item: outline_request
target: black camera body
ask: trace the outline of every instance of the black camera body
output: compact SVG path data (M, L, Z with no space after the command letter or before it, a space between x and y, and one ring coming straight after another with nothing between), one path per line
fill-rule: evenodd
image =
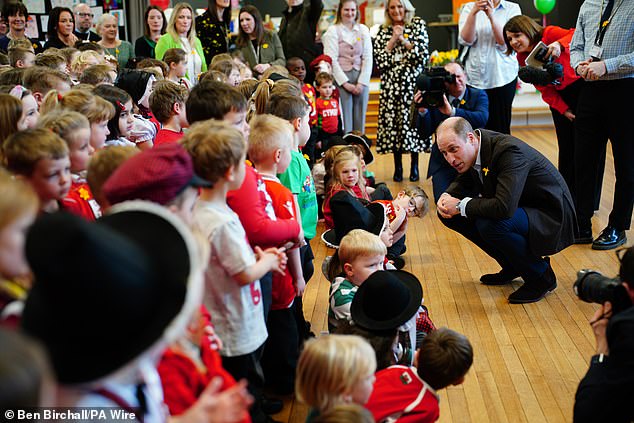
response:
M416 89L422 92L422 101L415 106L417 107L434 108L441 107L444 103L443 96L446 92L446 83L455 83L456 79L456 76L447 71L444 67L430 67L418 76L416 82Z
M632 303L625 287L619 278L609 278L598 272L587 269L582 269L577 274L577 279L573 286L573 290L579 299L586 302L602 304L609 300L612 305L613 315L632 306Z

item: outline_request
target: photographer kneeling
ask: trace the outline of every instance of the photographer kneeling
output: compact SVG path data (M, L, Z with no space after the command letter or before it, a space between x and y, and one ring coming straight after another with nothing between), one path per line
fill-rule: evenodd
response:
M473 128L483 128L487 122L489 115L488 107L489 103L486 91L467 86L467 77L461 64L454 62L446 65L442 68L432 68L427 70L417 78L417 90L414 97L414 101L419 112L416 124L422 139L426 139L431 136L445 119L454 116L462 117L468 121ZM446 162L440 152L435 142L431 149L427 178L432 177L434 196L435 202L459 173Z
M620 280L605 278L595 272L580 271L575 287L576 294L584 301L602 303L590 322L596 338L596 354L592 357L590 367L580 383L576 394L574 410L574 422L630 422L634 420L634 247L630 247L622 256L619 274Z

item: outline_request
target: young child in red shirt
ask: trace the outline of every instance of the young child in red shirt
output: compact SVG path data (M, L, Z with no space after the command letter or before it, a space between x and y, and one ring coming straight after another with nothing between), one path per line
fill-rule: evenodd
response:
M289 262L285 274L273 274L272 302L267 321L269 336L265 345L262 361L266 382L279 394L289 394L294 391L295 371L299 353L299 338L296 321L294 317L295 297L303 294L305 284L301 264L299 245L293 245L286 249ZM251 133L249 145L249 156L265 182L277 219L297 221L297 207L293 194L279 180L276 175L284 172L290 164L293 141L293 128L287 120L271 115L258 115L251 121Z
M381 422L387 421L401 423L432 423L438 420L439 416L438 396L437 391L451 385L458 385L463 383L466 375L473 362L473 349L468 339L463 335L446 328L440 328L428 334L424 339L420 349L417 353L416 367L409 367L398 365L389 367L376 373L376 380L374 384L374 389L365 407L372 412L376 421Z
M155 118L160 122L161 126L154 140L154 146L177 141L183 136L183 129L189 127L187 119L185 103L189 92L186 87L180 85L168 80L163 80L157 82L149 99L149 104Z
M64 209L92 221L100 217L102 213L99 205L94 198L86 180L86 172L89 160L94 151L90 143L91 131L88 119L78 112L61 109L51 112L43 116L40 120L40 126L52 131L65 140L69 149L70 165L72 180L71 188L68 194L61 202Z
M335 135L343 135L342 120L342 112L339 101L333 95L335 88L333 75L325 72L322 72L316 75L315 83L320 96L316 100L317 122L317 131L316 153L320 158L321 152L327 150L330 143L330 138Z

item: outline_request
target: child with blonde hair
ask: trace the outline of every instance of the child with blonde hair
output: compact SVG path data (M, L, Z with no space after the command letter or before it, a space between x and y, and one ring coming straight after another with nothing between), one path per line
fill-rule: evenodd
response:
M93 65L90 65L85 68L78 77L79 84L89 84L96 86L103 84L109 85L113 85L117 77L117 72L108 65L104 64L97 64Z
M296 366L299 353L299 340L297 326L294 316L295 312L295 298L303 294L305 283L302 271L299 244L286 248L289 264L284 274L273 274L272 285L272 301L267 320L267 327L269 334L262 357L262 365L266 382L280 394L289 394L293 392ZM278 117L264 114L256 116L251 122L248 155L264 181L274 209L274 217L278 220L293 220L299 228L297 205L291 192L282 184L276 175L284 172L290 163L293 140L293 129L290 123Z
M351 146L339 150L334 157L332 165L332 176L326 189L327 193L324 200L323 207L323 211L326 229L332 229L334 225L330 204L330 200L338 191L346 191L355 197L366 201L370 201L370 197L366 189L365 183L365 179L362 174L362 164L358 154L353 150L357 147Z
M19 130L18 125L19 120L22 115L22 104L20 100L9 94L0 94L0 143L6 139L11 135Z
M71 64L70 69L71 78L76 81L78 81L81 75L86 68L93 65L104 64L104 60L102 56L98 53L92 50L88 50L80 53L74 58Z
M319 338L309 340L306 342L298 363L296 383L296 394L298 399L312 408L306 421L311 422L317 417L341 404L355 403L361 405L366 403L372 392L375 378L376 362L375 354L369 343L361 337L350 335L326 335Z
M109 101L85 89L74 89L69 92L63 94L55 90L50 91L44 98L40 110L42 114L46 114L54 110L65 109L78 112L86 117L89 121L91 134L90 143L92 147L96 152L104 147L107 135L109 136L108 121L115 117L115 108Z
M53 212L59 210L59 204L67 195L71 186L70 160L68 148L64 140L50 130L39 128L16 132L4 141L2 148L7 169L30 184L36 193L40 201L40 212Z
M69 149L70 165L72 181L71 188L67 196L63 199L62 204L64 209L91 221L99 218L102 214L99 205L94 198L86 181L86 173L89 161L94 151L90 143L91 133L90 124L87 118L78 112L67 110L58 110L44 115L40 121L40 127L48 129L57 134L66 142Z
M0 321L3 326L17 327L20 313L30 287L30 281L29 276L30 270L26 260L24 249L25 236L28 228L34 221L38 210L38 198L30 187L22 180L13 178L8 172L0 169Z
M329 276L333 277L330 288L328 318L329 331L333 332L341 320L351 320L350 305L359 286L363 284L369 275L378 270L383 270L387 249L379 236L362 229L354 229L344 236L341 240L338 250L329 263Z

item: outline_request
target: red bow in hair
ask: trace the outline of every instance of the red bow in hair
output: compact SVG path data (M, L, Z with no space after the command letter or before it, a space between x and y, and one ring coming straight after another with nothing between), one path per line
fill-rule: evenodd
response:
M116 103L118 107L119 107L121 111L125 111L126 110L124 104L123 104L118 100L116 100Z

